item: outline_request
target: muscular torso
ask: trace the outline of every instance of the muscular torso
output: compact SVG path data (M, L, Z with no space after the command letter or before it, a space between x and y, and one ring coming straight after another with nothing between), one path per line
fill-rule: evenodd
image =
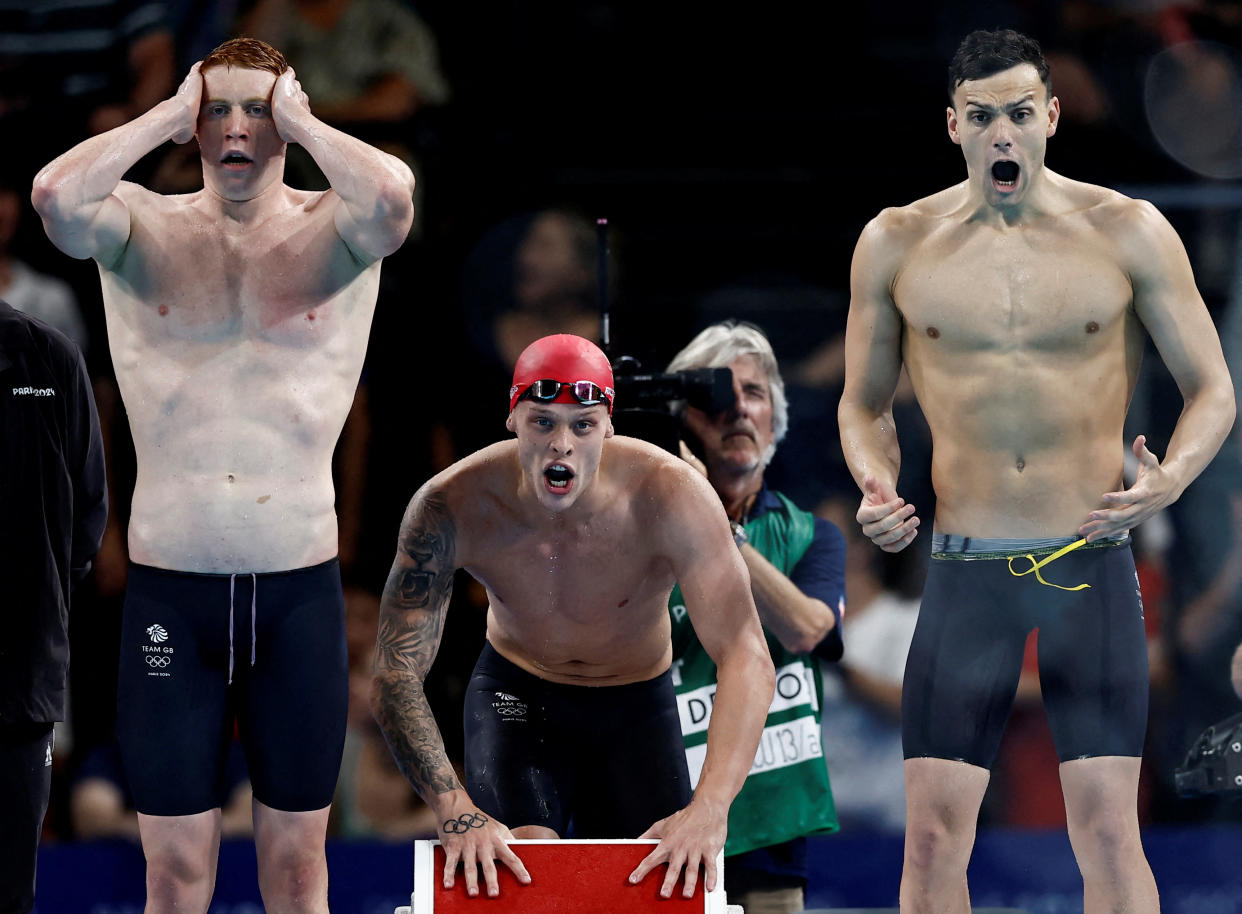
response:
M962 188L955 188L903 210L909 242L891 290L903 322L902 355L933 436L933 481L937 496L935 527L941 531L975 536L1028 537L1072 535L1100 503L1101 494L1121 488L1124 447L1122 426L1142 355L1142 328L1132 308L1132 289L1108 230L1124 197L1069 181L1067 212L1042 217L1018 228L975 223L955 210Z
M110 345L135 444L138 470L129 533L130 555L135 562L179 570L206 572L274 571L302 567L329 559L336 553L336 524L330 459L353 396L363 360L378 288L380 262L364 265L353 258L333 227L332 196L285 190L290 204L258 224L242 226L200 210L201 196L161 197L129 184L119 190L132 212L131 236L118 262L100 266Z
M513 501L520 477L512 441L485 449L487 468L478 467L453 487L458 494L450 497L461 535L458 562L486 588L489 600L487 637L496 649L513 662L544 679L571 684L610 685L648 680L666 671L672 659L667 601L675 580L671 562L659 545L662 537L654 525L675 522L653 511L651 488L658 461L649 445L616 436L608 442L592 502L599 507L586 522L534 523Z

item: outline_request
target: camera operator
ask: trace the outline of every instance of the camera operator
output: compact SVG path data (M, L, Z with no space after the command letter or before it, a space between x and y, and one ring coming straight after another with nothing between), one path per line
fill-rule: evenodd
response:
M749 573L753 595L777 672L778 684L756 760L729 813L724 885L731 904L741 904L749 914L783 914L803 910L807 877L805 835L836 831L838 826L820 740L822 689L819 659L836 660L841 656L840 615L844 607L845 542L839 528L796 507L788 498L766 487L763 475L788 424L784 387L773 350L761 330L747 323L725 322L708 327L671 361L668 372L727 366L733 373L734 406L712 413L682 402L682 456L704 475L721 498ZM692 782L698 778L716 682L716 669L695 636L678 589L670 600L674 653L674 673Z

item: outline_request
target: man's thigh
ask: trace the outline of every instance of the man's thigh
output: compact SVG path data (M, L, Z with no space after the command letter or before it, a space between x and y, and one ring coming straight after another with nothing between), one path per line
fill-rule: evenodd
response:
M908 656L902 692L902 734L905 759L932 758L963 762L985 769L991 769L1019 681L1027 630L1007 596L1012 583L1002 561L932 560L914 637Z
M466 791L479 808L511 829L526 826L545 827L565 837L569 818L568 801L573 789L569 749L561 743L558 722L550 719L547 703L547 684L508 661L486 643L468 685L464 702L465 759Z
M235 673L239 724L255 798L272 809L293 812L312 812L330 806L338 779L347 722L348 688L348 661L344 624L344 608L338 565L335 560L305 569L258 575L254 585L255 620L252 637L245 627L234 635L244 646ZM247 594L239 577L239 595Z
M581 709L574 732L580 735L576 747L575 794L573 804L574 836L581 838L636 838L656 822L686 807L692 795L684 743L671 678L668 673L649 681L594 690L593 702Z

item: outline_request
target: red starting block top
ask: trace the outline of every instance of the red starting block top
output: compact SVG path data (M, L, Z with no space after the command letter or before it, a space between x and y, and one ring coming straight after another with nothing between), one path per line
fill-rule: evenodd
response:
M415 866L412 914L452 914L490 911L500 914L639 914L650 912L669 914L724 914L726 908L723 887L723 855L717 859L718 877L716 890L705 894L701 876L692 898L683 898L680 878L671 898L663 899L658 894L667 870L663 865L656 868L635 886L627 881L630 874L658 842L653 840L602 841L598 840L516 841L511 844L531 876L531 883L523 886L503 864L497 864L499 895L494 898L486 896L480 872L480 894L470 898L460 866L452 889L443 888L444 853L438 841L415 841Z

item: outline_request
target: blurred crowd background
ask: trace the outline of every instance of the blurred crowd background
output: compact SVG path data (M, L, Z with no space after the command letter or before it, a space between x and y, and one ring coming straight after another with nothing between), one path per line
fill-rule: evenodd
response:
M897 702L930 536L889 557L862 540L852 519L859 495L844 465L836 430L850 254L869 217L965 178L961 156L945 135L946 60L972 27L1016 26L1042 41L1064 115L1047 157L1053 170L1152 200L1180 231L1236 380L1242 376L1242 10L1240 0L1040 0L738 5L609 0L166 0L0 0L0 297L66 330L87 352L108 447L112 519L93 573L73 601L71 719L58 729L55 785L46 840L137 835L112 737L133 455L125 413L113 379L96 269L53 250L28 203L36 169L83 138L123 123L172 93L192 63L221 41L242 33L266 39L287 54L320 117L405 158L418 174L418 220L405 247L386 261L367 363L335 460L354 694L332 834L407 837L435 828L392 762L365 705L379 601L403 508L420 483L455 459L502 437L511 364L528 341L554 331L600 338L600 286L611 315L610 351L655 372L703 326L729 317L754 321L772 338L789 390L791 427L767 482L840 525L849 542L845 677L828 672L823 742L845 830L901 830L903 813ZM1171 774L1204 726L1242 710L1229 685L1229 656L1242 637L1242 467L1238 431L1177 505L1135 532L1149 636L1153 700L1139 809L1144 823L1242 821L1237 798L1178 799ZM983 824L1049 827L1064 824L1055 761L1032 661L986 799ZM462 575L428 690L451 752L461 750L460 696L483 637L484 592ZM1144 433L1160 455L1182 403L1155 352L1148 354L1126 434ZM900 492L932 519L927 430L907 387L896 408L904 455ZM129 177L168 194L201 187L196 144L158 149ZM238 758L226 835L249 830L245 762ZM325 187L310 157L291 147L286 180L295 187ZM607 282L599 282L596 219L609 220ZM1030 390L1031 398L1079 396L1078 390Z

